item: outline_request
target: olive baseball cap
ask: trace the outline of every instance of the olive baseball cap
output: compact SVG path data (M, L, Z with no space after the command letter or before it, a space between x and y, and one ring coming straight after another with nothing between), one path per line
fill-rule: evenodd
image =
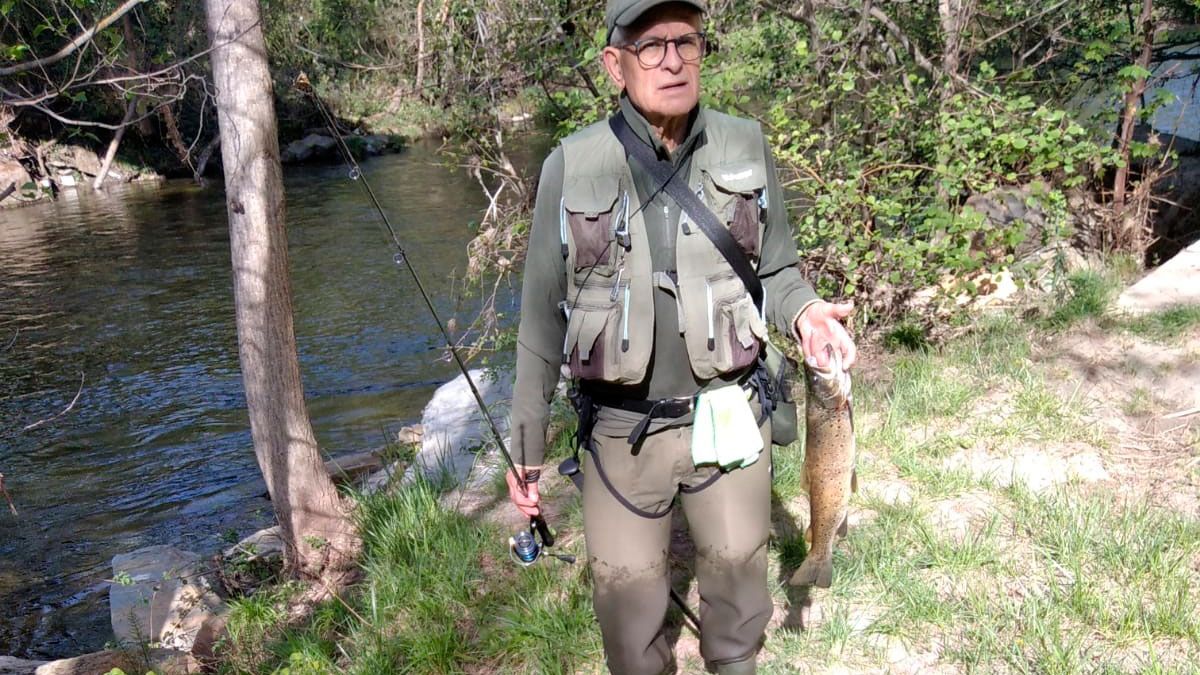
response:
M672 2L677 2L694 7L701 13L706 13L706 7L702 2L691 0L608 0L606 7L606 23L607 31L606 42L611 43L612 35L616 26L626 27L632 25L644 13L654 7Z

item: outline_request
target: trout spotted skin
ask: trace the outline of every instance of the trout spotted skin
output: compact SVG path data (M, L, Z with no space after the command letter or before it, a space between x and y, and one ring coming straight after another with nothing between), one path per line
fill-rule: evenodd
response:
M808 394L806 398L806 437L803 477L810 501L810 519L805 538L811 543L808 555L790 580L791 585L828 588L832 582L832 555L836 536L845 534L850 495L857 489L855 469L855 445L851 404L851 387L849 374L842 369L840 355L830 349L830 369L821 369L805 365Z

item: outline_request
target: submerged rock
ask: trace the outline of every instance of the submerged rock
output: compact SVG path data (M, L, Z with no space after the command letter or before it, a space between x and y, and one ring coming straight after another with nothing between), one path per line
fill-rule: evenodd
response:
M136 645L153 642L168 648L190 651L205 622L211 620L222 611L224 605L201 570L200 555L168 546L151 546L126 554L114 556L112 566L116 582L110 588L110 611L113 630L119 642Z
M9 656L0 656L0 675L33 675L39 666L43 665L46 662L21 659Z

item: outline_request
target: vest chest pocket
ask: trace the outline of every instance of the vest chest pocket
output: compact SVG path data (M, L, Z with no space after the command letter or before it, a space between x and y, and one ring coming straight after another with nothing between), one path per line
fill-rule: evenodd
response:
M684 319L682 326L692 368L698 378L707 379L746 368L755 362L762 340L766 338L767 328L740 280L731 272L680 281L680 290Z
M627 195L621 194L619 177L600 176L584 180L570 178L564 181L563 196L560 208L560 232L564 253L572 264L575 275L597 275L608 277L615 273L622 255L629 243L629 203Z
M705 179L705 195L712 210L728 227L732 235L748 256L757 258L760 250L761 228L761 214L767 205L765 168L758 162L740 161L721 164L703 172Z

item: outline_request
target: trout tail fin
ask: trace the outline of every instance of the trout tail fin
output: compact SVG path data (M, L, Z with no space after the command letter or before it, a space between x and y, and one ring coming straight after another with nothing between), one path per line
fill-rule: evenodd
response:
M816 557L809 555L803 562L800 567L792 576L789 583L794 586L815 586L823 588L830 588L832 581L832 574L833 570L832 557Z

